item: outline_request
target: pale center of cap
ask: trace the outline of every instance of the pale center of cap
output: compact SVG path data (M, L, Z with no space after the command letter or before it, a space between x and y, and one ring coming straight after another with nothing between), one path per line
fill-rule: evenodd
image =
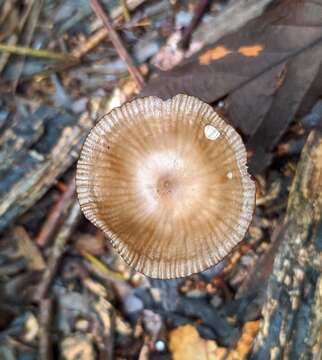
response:
M142 199L146 204L149 209L157 215L160 212L166 212L174 216L183 216L193 210L193 204L197 202L201 195L206 189L203 179L200 178L198 169L194 166L201 164L190 151L188 157L179 155L175 152L170 151L159 151L147 157L141 165L137 174L137 186L142 196Z
M174 196L177 191L179 187L178 180L170 175L163 177L161 177L157 182L156 187L156 191L159 196Z

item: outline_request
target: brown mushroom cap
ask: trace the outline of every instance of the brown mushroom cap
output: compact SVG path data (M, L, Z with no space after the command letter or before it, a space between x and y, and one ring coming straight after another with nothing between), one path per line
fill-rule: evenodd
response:
M255 187L247 172L245 147L238 133L230 126L208 105L196 98L180 94L166 101L153 97L139 98L113 110L102 118L87 137L77 167L77 190L81 208L88 219L105 232L118 252L129 265L148 276L158 278L176 278L202 271L217 263L231 251L234 246L242 240L252 218L255 199Z

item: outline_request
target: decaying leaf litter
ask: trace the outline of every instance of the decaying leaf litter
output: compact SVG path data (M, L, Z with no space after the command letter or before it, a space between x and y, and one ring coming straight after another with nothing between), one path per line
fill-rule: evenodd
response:
M172 1L73 1L1 1L0 29L0 88L0 174L0 350L1 358L131 359L164 358L264 359L274 355L286 358L318 358L321 354L321 242L320 238L321 216L321 98L322 1ZM152 281L128 268L113 251L102 235L81 216L75 195L74 170L82 144L90 129L103 114L135 96L154 95L166 98L182 92L194 95L210 103L240 132L247 144L251 171L256 181L257 205L252 223L245 239L222 263L198 275L166 282ZM102 23L99 7L116 33L117 41Z

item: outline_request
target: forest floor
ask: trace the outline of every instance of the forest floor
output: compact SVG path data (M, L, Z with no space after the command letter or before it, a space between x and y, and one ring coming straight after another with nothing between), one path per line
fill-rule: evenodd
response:
M0 331L0 359L84 359L183 359L322 359L322 354L322 71L322 0L186 0L91 0L58 0L0 0ZM165 99L179 93L194 95L209 103L242 135L248 151L249 170L256 183L256 209L246 237L221 263L203 273L172 281L153 281L129 268L114 251L104 235L81 215L75 192L75 165L85 138L100 117L112 109L137 96L155 95Z

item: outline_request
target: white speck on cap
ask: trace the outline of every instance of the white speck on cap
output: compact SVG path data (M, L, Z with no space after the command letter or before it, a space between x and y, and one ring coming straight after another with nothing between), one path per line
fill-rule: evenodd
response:
M227 173L227 178L231 180L233 178L233 174L231 171Z
M205 135L207 139L211 140L215 140L220 136L220 132L217 130L215 126L211 125L206 125L204 128L204 135Z

